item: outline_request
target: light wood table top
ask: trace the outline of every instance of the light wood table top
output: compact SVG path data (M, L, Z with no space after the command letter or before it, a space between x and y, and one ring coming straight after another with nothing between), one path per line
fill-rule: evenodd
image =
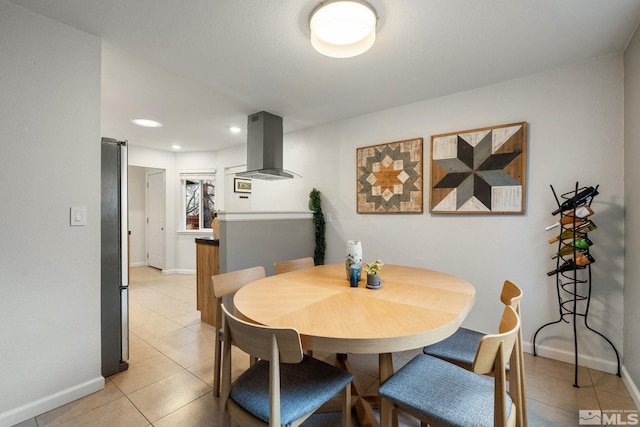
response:
M382 285L380 289L368 289L364 272L358 288L350 287L344 264L332 264L298 270L261 279L245 286L236 293L234 300L236 314L249 321L273 327L294 327L299 331L304 349L339 353L338 363L346 369L350 369L346 353L379 354L379 377L381 385L393 372L392 352L416 349L442 340L454 333L468 314L475 301L475 288L463 279L440 272L412 267L385 264L381 274ZM357 415L362 426L378 425L371 408L381 403L373 396L366 396L354 379ZM384 400L380 410L381 425L391 425L391 408Z
M330 264L268 277L245 286L234 296L234 306L238 315L250 321L270 326L294 327L300 332L305 348L340 353L385 353L414 349L440 341L455 332L470 310L475 300L475 288L464 280L447 274L419 268L393 265L385 265L381 274L382 288L373 290L367 288L364 276L357 288L349 287L344 264Z

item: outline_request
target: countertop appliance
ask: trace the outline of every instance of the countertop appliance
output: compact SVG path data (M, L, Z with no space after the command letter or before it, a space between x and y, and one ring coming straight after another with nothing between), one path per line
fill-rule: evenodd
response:
M119 141L109 138L102 138L101 159L101 303L102 375L106 377L127 369L129 354L129 333L128 300L129 268L128 241L127 171L128 165L126 141Z

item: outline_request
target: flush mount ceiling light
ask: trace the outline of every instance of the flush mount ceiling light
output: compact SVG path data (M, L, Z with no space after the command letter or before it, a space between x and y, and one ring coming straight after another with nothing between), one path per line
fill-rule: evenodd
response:
M136 118L132 120L132 124L133 123L139 126L157 128L157 127L161 127L163 125L161 123L154 120L141 118Z
M376 36L376 26L377 18L375 9L365 1L357 0L330 0L320 4L312 13L310 19L311 43L315 50L324 55L336 58L347 58L359 55L367 51L373 46Z

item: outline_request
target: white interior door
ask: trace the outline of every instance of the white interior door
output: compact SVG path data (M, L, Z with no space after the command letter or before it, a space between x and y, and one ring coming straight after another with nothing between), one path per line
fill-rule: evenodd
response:
M165 269L165 171L147 174L147 199L148 203L147 214L147 262L148 266L160 269Z

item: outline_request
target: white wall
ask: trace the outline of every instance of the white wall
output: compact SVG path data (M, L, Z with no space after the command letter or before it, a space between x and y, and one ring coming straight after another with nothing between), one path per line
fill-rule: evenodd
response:
M146 209L146 168L134 166L128 166L128 216L130 236L130 245L129 250L131 266L142 266L147 265L146 252L146 218L147 214Z
M536 329L543 324L556 319L558 310L554 280L544 274L555 266L549 257L556 248L545 241L553 235L544 231L544 227L557 219L549 214L555 204L549 185L561 192L572 190L577 180L582 185L600 185L600 194L594 201L596 229L590 236L596 243L592 252L597 261L593 269L593 291L588 324L608 336L622 353L622 300L623 209L623 64L621 55L614 55L565 68L285 135L284 166L302 175L303 179L273 182L254 180L251 209L257 211L306 210L308 205L308 192L315 187L322 191L325 214L333 219L327 228L327 262L342 262L345 240L356 238L363 241L365 258L381 258L390 263L402 263L447 271L470 280L478 289L476 307L465 324L486 331L494 330L496 319L481 313L499 311L497 295L504 279L514 280L525 289L526 297L523 306L525 339L530 342ZM515 122L528 121L528 142L527 211L526 215L465 216L429 215L359 215L355 213L355 149L363 146L418 137L424 137L424 186L428 189L430 135ZM215 163L218 174L218 208L232 211L234 206L223 172L227 167L242 165L245 159L245 147L236 147L213 154L201 153L165 154L173 158L164 165L174 171L167 174L168 198L174 185L174 204L167 202L168 212L174 211L174 227L179 225L178 189L169 176L177 176L180 169L198 169ZM596 335L579 326L580 363L600 369L615 371L615 357L609 345ZM559 325L544 329L537 341L539 354L571 361L573 352L570 326ZM174 240L173 272L192 272L195 268L193 235L178 235ZM429 196L425 191L425 212ZM146 158L138 164L150 164Z
M554 283L544 273L552 267L544 226L554 220L549 214L554 205L548 184L566 192L579 180L583 184L600 184L601 193L594 204L598 229L591 234L596 259L590 325L608 335L622 352L622 276L623 238L627 234L625 365L636 385L640 376L639 342L633 326L638 323L638 268L633 257L638 246L637 226L623 227L623 62L618 54L574 66L285 135L285 167L303 175L303 180L257 184L251 207L257 210L306 210L309 190L316 186L323 194L324 211L334 219L327 227L327 262L342 262L346 239L361 238L366 258L433 268L459 275L477 286L477 303L466 323L478 329L494 330L496 317L482 314L498 312L497 292L506 277L524 287L523 320L525 340L541 325L557 316ZM101 388L99 299L100 279L99 219L100 211L100 40L0 0L0 89L0 126L4 143L0 145L0 194L2 214L0 225L0 367L0 426L16 423ZM357 147L417 137L425 138L424 177L429 177L429 135L518 121L529 122L529 142L527 215L521 216L356 215L355 210L355 151ZM178 270L176 230L179 192L175 154L129 146L129 165L164 169L167 173L167 271ZM639 43L637 33L626 54L626 162L638 158L638 70ZM580 348L587 365L613 371L612 352L600 338L580 330ZM568 325L553 329L554 338L544 339L542 353L569 360L572 350ZM626 170L628 219L637 222L638 203L633 188L639 174L628 162ZM217 168L244 163L244 150L237 148L217 153ZM69 206L87 206L88 226L69 228Z
M621 55L612 55L561 69L351 119L285 135L284 167L303 175L302 179L272 182L254 180L250 206L253 211L298 211L307 209L309 191L315 187L322 191L325 215L333 220L327 227L327 262L341 262L346 239L363 240L365 258L381 258L390 263L402 263L447 271L465 278L478 287L477 304L465 325L488 331L495 328L495 319L482 313L499 311L497 295L504 279L514 280L524 288L526 296L523 306L525 339L530 342L536 329L543 324L556 319L558 311L554 279L544 274L555 266L549 258L556 248L545 241L553 235L543 228L557 219L550 214L555 204L549 185L561 192L572 190L577 180L582 185L600 185L600 195L593 201L598 229L589 235L595 243L592 252L597 261L593 269L593 288L588 324L610 338L619 351L623 352L623 263L625 229L623 221L623 61ZM467 216L429 215L428 205L430 135L519 121L528 121L527 213L523 215ZM359 215L355 213L355 150L359 147L416 137L424 138L425 213L421 215ZM194 169L215 163L218 174L218 209L230 211L238 210L223 170L244 164L247 149L243 146L220 151L214 155L203 153L177 153L167 177L168 187L181 168ZM608 343L579 324L579 343L581 364L615 372L615 356ZM572 361L573 350L570 326L558 325L544 329L537 341L539 354ZM174 240L174 272L192 272L195 267L192 235L178 235ZM174 197L175 203L167 201L168 212L174 211L174 226L178 225L178 190L166 194Z
M175 164L176 162L174 153L134 146L135 141L131 141L128 147L129 161L129 166L135 166L147 168L161 169L165 170L166 176L166 194L165 203L166 209L165 244L165 272L172 273L176 271L176 235L178 223L176 215L179 210L176 206L180 192L178 181L170 177L176 177L177 173Z
M186 232L182 230L181 195L179 176L181 172L207 171L216 170L216 209L220 211L233 212L260 211L308 211L308 193L312 188L308 188L304 179L287 180L272 182L253 180L253 187L248 199L240 199L240 194L233 192L233 174L227 174L231 169L234 173L246 169L246 145L237 146L214 152L199 152L173 153L134 146L136 141L131 140L129 146L129 165L134 174L130 178L130 222L134 228L133 222L139 219L136 202L132 197L139 197L136 172L137 167L166 169L167 216L166 221L166 265L163 273L196 274L195 237L209 235L209 232L191 231ZM305 154L292 147L285 155L284 163L286 168L296 171L297 158ZM145 242L140 242L142 230L132 229L132 257ZM298 145L298 150L305 150L304 145ZM138 262L137 254L131 263Z
M625 157L625 230L624 325L624 342L625 346L624 359L625 368L630 379L626 384L635 384L635 397L636 405L640 406L640 393L638 389L640 382L640 338L637 328L640 323L640 264L637 257L640 252L640 198L637 186L640 181L640 172L637 165L640 160L640 97L640 30L637 30L625 53Z
M600 194L591 206L598 212L593 219L599 228L589 235L595 243L592 252L597 261L593 269L593 288L589 324L607 335L622 352L623 163L623 64L621 55L613 55L569 67L456 94L285 135L285 151L289 167L304 176L304 186L291 192L271 191L273 207L307 199L312 186L322 191L324 213L333 217L327 227L327 262L343 262L346 239L362 239L365 260L380 258L389 263L399 263L441 270L465 278L477 287L477 303L466 322L467 326L486 331L495 330L499 309L498 295L504 279L513 280L524 288L523 316L524 338L529 343L537 327L557 318L558 309L554 279L545 274L556 266L550 258L556 247L547 243L553 232L544 232L544 227L558 219L550 214L555 205L549 184L561 192L573 190L577 180L582 185L600 185ZM356 213L355 154L358 147L419 137L424 137L424 166L425 186L428 190L430 135L510 123L528 121L528 142L527 211L525 215L430 215L426 205L429 194L425 192L425 213L420 215L360 215ZM614 371L615 354L601 338L579 326L579 341L582 363L601 369ZM573 352L570 325L548 327L538 339L540 354L571 361Z
M217 210L228 212L250 211L252 209L253 193L247 199L238 197L240 195L234 192L234 183L233 179L235 173L246 170L246 161L247 157L246 144L218 151L217 174Z
M179 182L179 174L182 172L196 172L217 170L217 153L213 152L192 152L190 153L176 153L176 175L172 176L167 176L167 181L174 180L177 184L178 192L176 195L176 226L178 230L183 230L182 222L181 201L182 194ZM176 234L175 272L186 274L196 274L196 251L195 238L201 236L211 236L211 231L191 231L187 232L181 231ZM220 188L218 182L218 176L216 176L216 205L219 199L218 189Z
M235 173L246 170L246 144L219 151L217 160L218 180L217 196L218 210L228 212L265 211L286 211L291 212L308 210L308 191L304 177L291 180L274 181L252 180L252 191L248 200L239 198L239 193L233 193L234 184L233 179ZM306 157L305 153L296 150L305 150L305 146L288 145L284 153L283 164L284 168L296 172L299 157ZM302 199L298 198L298 194L303 194L307 193Z
M216 152L198 152L176 153L156 150L135 146L135 141L131 140L129 144L129 160L130 170L165 170L166 176L166 202L165 267L163 271L166 274L195 274L196 265L195 256L195 237L210 234L206 232L184 232L182 226L180 173L185 172L217 170L217 187L216 202L218 211L223 209L225 196L224 187L224 168L228 165L234 165L241 164L246 158L246 147L242 146ZM136 208L136 203L131 198L141 196L137 192L139 185L144 186L144 177L140 177L134 174L130 178L130 220L133 226L138 217L136 212L131 210ZM146 247L146 237L142 236L144 229L138 227L135 237L132 233L132 255L141 245ZM142 178L142 185L138 182Z
M100 341L100 43L97 38L27 11L11 3L0 0L0 132L0 211L0 426L12 425L102 388ZM70 206L85 206L87 210L87 227L70 227Z

